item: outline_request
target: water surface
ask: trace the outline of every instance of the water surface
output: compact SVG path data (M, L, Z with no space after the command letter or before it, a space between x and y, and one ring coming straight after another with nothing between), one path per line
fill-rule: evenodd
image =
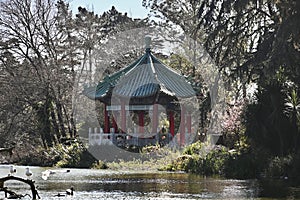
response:
M62 199L65 198L54 197L57 193L62 192L73 186L75 190L73 197L68 197L68 199L88 200L101 199L116 200L123 199L146 200L158 200L163 199L176 200L183 199L187 200L196 199L288 199L296 199L300 197L300 187L292 187L282 181L277 181L262 182L255 180L236 180L217 178L211 178L183 173L175 173L140 171L122 171L104 170L82 169L69 169L70 173L65 169L57 169L51 168L55 172L46 180L42 180L42 172L50 168L30 167L33 174L32 179L35 180L38 187L39 194L43 200ZM4 185L20 194L31 193L27 185L14 181L9 181ZM0 165L0 177L7 176L9 170L7 165ZM25 166L16 166L17 170L16 176L25 177ZM0 192L0 199L4 199L4 193ZM22 199L30 199L28 196Z

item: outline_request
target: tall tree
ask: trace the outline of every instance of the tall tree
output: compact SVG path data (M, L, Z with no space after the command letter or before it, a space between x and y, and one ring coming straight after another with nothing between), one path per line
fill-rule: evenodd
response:
M300 31L299 23L300 17L300 2L296 0L283 0L279 1L273 0L248 0L244 1L234 0L219 0L197 1L189 0L181 1L180 5L186 5L178 7L176 0L144 0L145 4L153 9L153 13L159 13L162 19L170 20L174 23L184 27L184 22L180 21L190 14L186 13L184 8L192 8L194 4L197 11L197 25L191 29L196 31L201 30L205 31L204 44L206 49L217 64L219 69L228 79L228 88L234 83L238 82L242 83L243 96L246 96L247 83L253 82L257 84L258 90L255 100L252 105L248 107L247 124L247 133L255 142L261 146L265 145L267 149L275 154L283 155L284 153L291 152L297 144L291 145L299 133L299 121L296 120L298 115L299 74L299 65L300 53L299 49Z
M80 95L84 85L87 86L94 86L103 79L104 75L112 73L130 63L138 56L137 52L141 53L129 47L136 47L128 41L125 45L124 40L118 40L118 37L127 37L125 35L132 30L142 29L150 26L148 19L135 19L131 18L125 13L120 13L113 5L111 9L101 14L95 14L94 12L82 7L78 7L78 12L75 16L74 21L74 33L76 36L78 57L81 63L77 79L76 86L78 89L78 97L76 100L76 109L78 113L81 113L78 119L84 126L99 126L97 120L93 124L92 121L96 119L95 112L95 107L94 103L85 97ZM101 111L97 111L98 118L100 122L103 119ZM121 52L122 47L130 50L127 52Z
M280 1L270 0L263 1L257 0L252 1L222 0L197 1L193 0L178 1L174 0L163 0L159 1L151 0L144 0L144 5L150 7L153 13L166 21L170 21L181 26L183 30L187 29L187 33L191 32L190 35L202 29L205 33L205 47L222 71L226 74L234 79L239 78L246 82L260 78L263 80L272 73L274 75L278 69L282 66L292 69L299 74L298 59L299 39L298 35L299 31L299 4L296 0L290 1L284 0ZM188 22L196 20L196 24L194 23L190 26ZM191 13L197 13L195 16Z
M26 134L33 136L38 135L42 140L44 146L49 147L63 137L74 137L78 133L75 120L76 102L80 96L80 91L86 81L97 82L92 74L96 69L104 66L96 66L97 61L94 55L101 47L109 35L133 28L143 27L148 23L146 19L133 19L119 12L114 7L100 16L79 6L77 15L73 16L69 8L69 4L62 0L57 1L51 0L5 0L0 2L0 32L2 36L0 44L0 69L2 73L0 79L2 86L0 96L2 101L0 114L1 120L0 124L1 135L12 136Z
M36 1L30 0L21 1L19 0L1 1L0 16L0 29L4 44L3 49L15 57L18 62L18 67L24 65L23 72L31 72L28 79L36 80L20 94L20 98L24 98L33 91L35 91L31 100L27 102L29 107L36 112L37 128L43 141L45 147L51 146L56 139L66 136L65 124L69 124L70 114L66 106L70 101L70 96L72 89L72 63L66 62L70 52L68 48L63 49L61 44L65 44L66 34L57 26L59 18L55 3L51 0ZM9 63L4 62L2 63L6 68L10 68ZM21 77L13 77L18 81Z

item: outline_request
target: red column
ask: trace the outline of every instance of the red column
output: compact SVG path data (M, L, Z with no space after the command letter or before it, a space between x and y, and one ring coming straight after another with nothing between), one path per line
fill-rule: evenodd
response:
M139 114L139 133L142 134L144 133L144 111L140 111Z
M185 108L182 104L181 110L181 114L180 127L180 145L184 145L185 141Z
M152 125L152 133L157 133L158 123L158 104L154 104L153 107L153 111L152 122L153 120Z
M126 132L126 115L125 104L122 100L121 105L121 126L122 132Z
M104 131L105 133L109 133L109 119L107 110L107 106L108 105L104 104Z
M174 112L173 111L169 111L169 129L172 136L174 137L175 133L175 129L174 116Z
M191 118L191 114L188 114L187 117L186 121L187 120L186 124L188 133L191 133L192 131L191 126L192 128L191 123L192 125Z
M113 114L112 123L113 127L115 131L116 134L118 131L117 121L117 117L116 113Z

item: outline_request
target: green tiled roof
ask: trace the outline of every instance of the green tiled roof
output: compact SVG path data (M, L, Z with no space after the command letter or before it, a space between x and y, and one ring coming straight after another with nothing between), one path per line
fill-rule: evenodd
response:
M96 88L89 88L84 91L85 95L91 98L96 99L100 99L104 97L109 94L111 94L123 97L138 98L142 98L155 95L160 92L164 93L168 95L183 98L194 96L195 92L189 82L181 75L174 70L161 63L148 49L145 54L133 63L126 67L111 75L107 76L98 84Z

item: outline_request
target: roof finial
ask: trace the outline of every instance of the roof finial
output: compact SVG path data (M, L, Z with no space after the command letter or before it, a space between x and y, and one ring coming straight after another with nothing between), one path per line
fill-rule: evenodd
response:
M145 45L146 51L150 51L151 40L151 36L147 35L145 37Z

